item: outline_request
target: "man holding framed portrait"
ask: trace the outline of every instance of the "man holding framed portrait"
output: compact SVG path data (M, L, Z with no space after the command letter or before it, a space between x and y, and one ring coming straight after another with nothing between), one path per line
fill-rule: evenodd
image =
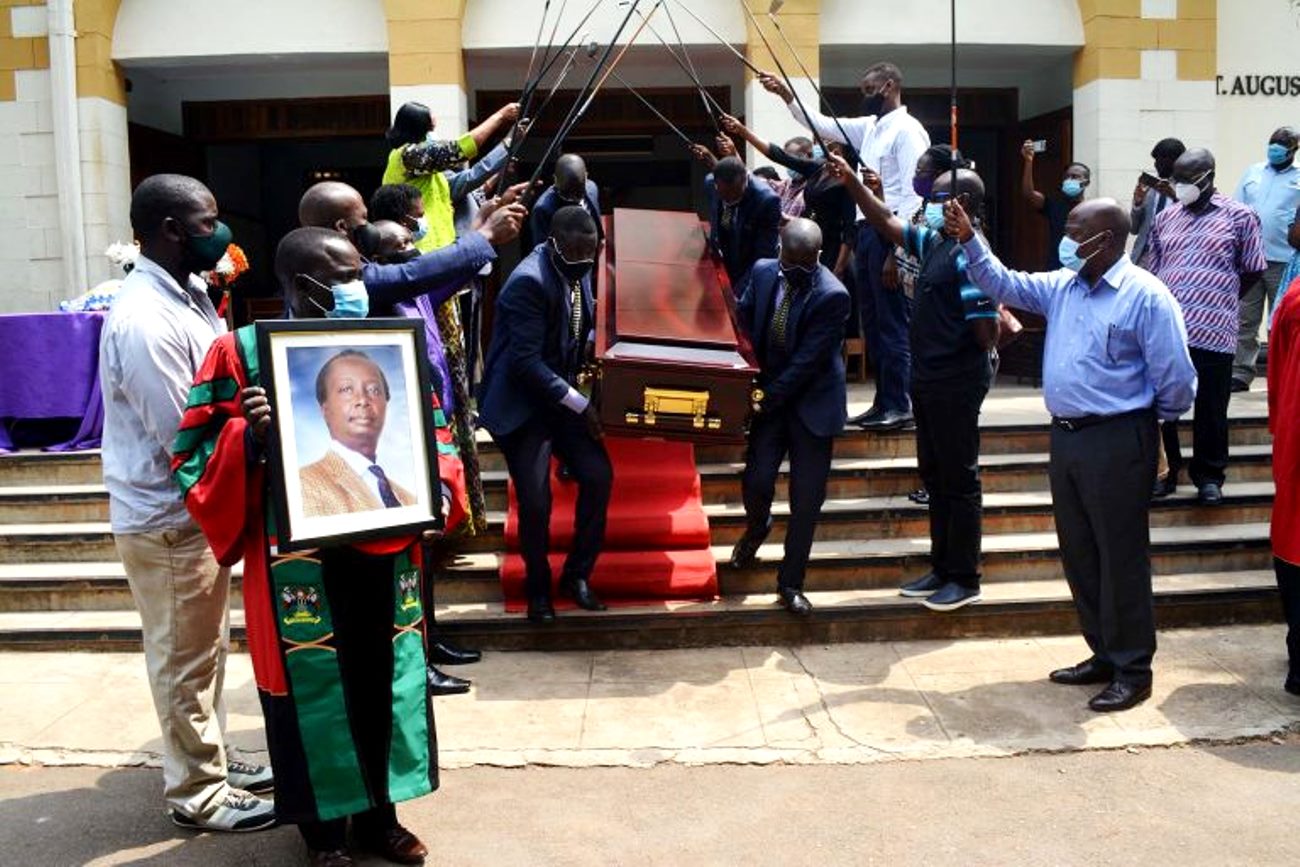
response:
M358 279L361 262L355 247L337 231L303 227L288 234L277 248L275 270L293 320L249 326L217 339L200 370L175 444L173 470L191 513L204 530L220 563L245 562L243 589L249 647L266 724L267 743L277 775L276 812L282 822L298 824L314 864L344 867L354 863L347 847L349 824L357 847L397 863L422 863L425 846L398 822L394 803L427 794L438 785L436 733L425 675L424 614L420 591L420 534L463 521L467 507L460 461L423 363L423 332L418 322L317 318L341 288ZM332 456L363 483L352 500L316 490L326 473L315 466Z

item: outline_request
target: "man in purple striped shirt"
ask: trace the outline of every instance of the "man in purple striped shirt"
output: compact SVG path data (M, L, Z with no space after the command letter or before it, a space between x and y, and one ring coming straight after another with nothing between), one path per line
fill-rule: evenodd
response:
M1162 211L1156 219L1148 243L1148 267L1169 287L1181 306L1187 329L1191 355L1198 377L1193 423L1193 453L1188 472L1204 505L1220 504L1229 452L1227 411L1231 392L1232 368L1237 342L1240 296L1254 285L1268 265L1264 252L1259 217L1249 208L1219 193L1214 185L1215 165L1213 155L1204 148L1188 150L1175 163L1171 179L1179 203ZM1157 482L1152 496L1164 496L1174 491L1182 464L1176 420L1163 423L1163 440L1170 467L1169 476Z

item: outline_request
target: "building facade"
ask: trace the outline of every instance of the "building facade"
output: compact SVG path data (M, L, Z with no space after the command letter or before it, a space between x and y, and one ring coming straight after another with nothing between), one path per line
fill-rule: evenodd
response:
M129 240L128 204L132 183L152 171L185 171L207 180L250 258L266 262L277 238L291 227L297 196L312 179L343 176L364 190L377 182L386 153L381 134L392 110L412 98L429 104L447 134L457 133L520 91L539 31L545 44L563 4L555 39L602 43L614 33L627 8L606 1L579 27L591 2L551 3L552 18L540 29L544 0L227 0L221 4L157 0L0 0L0 312L48 310L114 274L102 251L112 242ZM1038 182L1046 190L1068 159L1084 161L1095 171L1092 194L1127 199L1155 141L1170 134L1216 151L1221 186L1230 191L1246 165L1262 160L1269 132L1296 119L1300 83L1300 1L1279 0L957 0L956 30L963 147L999 191L1003 242L1029 267L1033 227L1014 201L1019 142L1028 137L1048 140ZM851 114L861 70L875 60L891 60L904 69L906 101L939 141L947 138L949 0L789 0L778 13L793 56L768 20L766 0L746 0L806 100L816 100L806 78L817 78L834 104ZM622 77L681 119L689 135L706 142L712 132L689 80L658 39L683 45L701 82L761 134L778 141L799 131L788 111L764 92L725 46L674 0L652 17L619 67ZM677 140L611 84L575 134L618 204L689 208L700 175ZM688 8L761 68L772 66L767 46L736 0L695 0ZM548 113L556 114L593 67L580 50ZM538 119L537 138L559 119Z

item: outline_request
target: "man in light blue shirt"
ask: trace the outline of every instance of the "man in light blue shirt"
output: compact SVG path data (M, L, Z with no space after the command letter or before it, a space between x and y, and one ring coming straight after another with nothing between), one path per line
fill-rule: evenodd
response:
M1255 210L1260 219L1268 267L1263 276L1241 297L1238 342L1234 361L1232 391L1246 391L1254 378L1259 349L1259 332L1266 304L1271 308L1276 298L1279 280L1294 250L1288 243L1288 232L1300 203L1300 169L1294 164L1300 136L1293 127L1285 126L1274 131L1269 140L1266 160L1247 168L1233 197Z
M955 200L946 207L945 232L961 242L968 259L967 276L993 300L1040 314L1047 320L1043 375L1045 401L1052 416L1050 479L1061 558L1091 657L1077 665L1051 672L1051 681L1068 685L1109 683L1088 705L1096 712L1117 711L1133 706L1151 696L1151 663L1156 647L1152 596L1148 512L1157 456L1157 419L1177 418L1192 406L1197 381L1177 300L1157 277L1133 264L1124 252L1130 225L1128 213L1111 199L1083 202L1070 213L1058 252L1064 267L1056 271L1031 274L1007 270L975 233L965 212Z

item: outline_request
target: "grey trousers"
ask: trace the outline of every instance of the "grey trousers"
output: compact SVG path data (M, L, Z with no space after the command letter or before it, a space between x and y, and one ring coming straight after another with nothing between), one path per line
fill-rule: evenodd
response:
M1115 679L1143 685L1151 681L1151 663L1156 647L1148 517L1150 493L1155 477L1158 435L1154 411L1146 411L1118 416L1081 430L1066 431L1054 426L1051 432L1050 481L1054 513L1064 572L1069 584L1084 638L1098 661L1115 669Z
M1270 262L1261 279L1240 299L1238 340L1232 375L1233 380L1249 384L1253 381L1260 348L1259 333L1266 309L1271 309L1278 290L1278 284L1287 262Z

